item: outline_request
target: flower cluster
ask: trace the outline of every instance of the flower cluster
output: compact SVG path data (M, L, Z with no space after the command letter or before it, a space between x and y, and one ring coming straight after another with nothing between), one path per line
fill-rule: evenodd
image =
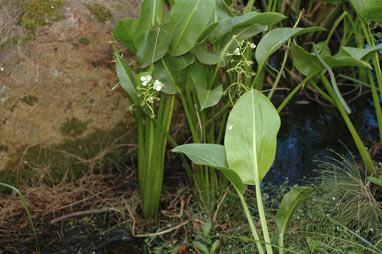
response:
M241 94L245 92L250 88L245 85L245 79L255 76L255 72L252 71L252 65L255 63L250 59L252 55L248 51L256 49L256 44L252 42L244 41L238 41L236 36L233 36L236 42L238 47L231 53L225 54L228 56L232 56L232 59L230 61L232 67L227 70L228 73L234 73L236 77L236 81L228 86L224 93L229 95L231 100L231 95L230 91L233 91L234 93Z
M153 105L154 101L159 101L158 93L161 91L164 86L164 85L161 81L157 80L153 80L151 75L144 75L140 77L140 79L141 83L137 86L138 96L138 97L142 98L141 106L147 106L151 113L153 117L154 115Z

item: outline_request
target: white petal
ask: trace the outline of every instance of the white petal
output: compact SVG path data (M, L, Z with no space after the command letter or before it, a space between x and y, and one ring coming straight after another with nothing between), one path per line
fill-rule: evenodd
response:
M156 91L161 91L162 86L158 85L157 85L155 86L154 87Z

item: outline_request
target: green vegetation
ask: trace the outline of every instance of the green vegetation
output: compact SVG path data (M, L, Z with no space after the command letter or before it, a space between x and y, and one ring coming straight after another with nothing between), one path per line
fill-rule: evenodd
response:
M86 45L90 44L90 40L88 38L84 37L80 38L78 42L81 44L86 46Z
M84 133L88 128L88 123L90 122L81 121L74 117L73 117L69 119L67 117L66 121L63 124L60 129L60 131L63 135L76 137Z
M0 152L5 151L5 152L9 150L8 146L4 145L0 145Z
M28 95L24 96L21 100L22 101L26 104L30 106L32 106L39 101L37 97L32 95Z
M17 187L38 182L43 182L49 184L55 184L65 179L67 180L76 179L82 176L89 171L96 173L109 172L110 170L123 168L133 160L134 153L134 149L129 149L131 143L136 143L134 136L130 134L131 129L127 127L125 123L121 123L112 130L104 130L96 129L83 138L69 138L60 144L49 146L45 146L39 145L28 148L25 147L21 149L19 154L9 161L6 170L0 171L0 182L11 184Z
M62 15L59 14L59 9L63 6L64 0L33 0L29 1L24 1L20 2L20 8L23 12L22 19L23 26L27 29L32 31L38 27L51 24L56 21L62 18Z
M84 4L85 7L88 8L92 15L101 23L105 23L112 20L112 15L110 11L106 8L98 4L90 5L92 4Z

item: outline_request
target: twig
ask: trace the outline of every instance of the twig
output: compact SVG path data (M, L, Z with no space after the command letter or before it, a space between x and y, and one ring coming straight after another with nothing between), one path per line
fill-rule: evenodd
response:
M216 219L218 214L218 212L223 202L227 195L230 188L230 184L226 189L226 190L223 196L220 200L218 204L215 212L213 216L213 222L216 223Z
M101 209L97 209L84 211L74 212L57 218L50 221L50 224L54 224L55 223L72 217L81 216L85 215L92 214L102 213L109 212L113 211L121 213L121 210L114 208L103 208Z
M148 234L138 235L133 234L133 237L141 238L142 237L151 237L160 235L168 233L181 227L190 222L188 221L184 222L183 223L172 228L170 228L166 230L160 232Z

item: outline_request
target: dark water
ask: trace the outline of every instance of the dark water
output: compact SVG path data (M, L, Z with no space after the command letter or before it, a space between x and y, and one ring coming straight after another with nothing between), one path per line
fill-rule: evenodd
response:
M278 142L276 159L270 170L264 180L264 182L279 185L287 179L292 184L305 182L314 177L317 173L313 171L317 166L317 160L327 160L328 156L335 156L329 149L332 149L342 154L347 154L350 149L357 159L358 154L352 138L343 120L336 109L323 106L315 102L310 102L305 98L297 97L285 108L281 115L282 125L278 137ZM351 119L366 147L378 142L378 130L372 101L366 98L371 96L366 95L366 97L359 100L351 105L352 109Z

